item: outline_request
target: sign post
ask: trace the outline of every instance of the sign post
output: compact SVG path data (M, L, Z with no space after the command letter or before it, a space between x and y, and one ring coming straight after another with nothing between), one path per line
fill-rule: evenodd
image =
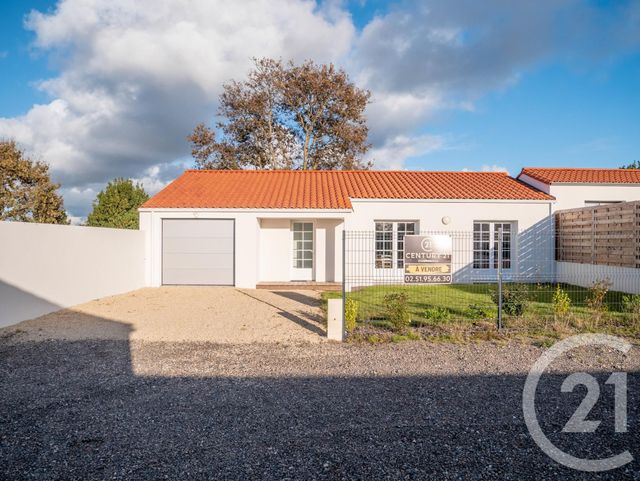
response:
M452 280L452 271L451 267L452 255L452 240L450 235L405 235L404 240L404 283L409 284L450 284Z

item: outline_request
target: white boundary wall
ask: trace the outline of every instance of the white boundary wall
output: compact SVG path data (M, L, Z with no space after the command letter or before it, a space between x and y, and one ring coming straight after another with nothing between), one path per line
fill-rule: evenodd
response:
M134 230L13 222L0 222L0 327L9 325L67 307L101 297L122 293L142 287L145 283L145 232Z
M640 269L625 267L586 264L563 262L556 262L556 270L557 282L565 283L585 287L590 287L594 281L601 280L608 280L612 283L611 290L635 294L640 294Z

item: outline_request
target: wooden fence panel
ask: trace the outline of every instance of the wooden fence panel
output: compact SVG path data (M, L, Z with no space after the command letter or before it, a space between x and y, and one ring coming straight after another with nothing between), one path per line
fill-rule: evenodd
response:
M557 212L555 216L556 232L556 261L640 268L640 201L629 202L574 209Z

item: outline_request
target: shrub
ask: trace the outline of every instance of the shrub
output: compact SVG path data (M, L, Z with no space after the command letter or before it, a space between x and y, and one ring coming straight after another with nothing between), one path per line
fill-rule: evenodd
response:
M589 326L590 329L597 328L599 323L603 316L603 315L608 309L606 302L606 296L611 286L611 282L607 279L599 280L593 283L591 287L589 288L586 303L591 312L591 319L593 324Z
M406 293L399 292L401 293L392 293L385 295L383 300L385 307L387 319L393 324L395 330L399 332L406 330L410 323L410 315L408 307L408 297Z
M422 338L420 334L412 330L409 330L406 335L407 339L410 340L421 340Z
M384 340L382 337L376 334L370 334L366 339L367 342L371 344L375 344L383 342Z
M355 329L357 321L359 306L359 302L351 298L348 298L345 303L345 328L347 332L351 332Z
M607 310L607 306L605 300L608 292L611 286L611 282L607 279L599 280L593 283L591 287L589 288L586 300L587 306L596 313L602 313Z
M470 304L467 309L467 316L474 319L489 319L495 317L495 314L492 309L486 306L479 305L475 304Z
M631 313L636 315L640 315L640 294L635 295L623 296L623 310L626 312Z
M428 308L424 311L424 318L428 320L436 323L448 321L450 319L451 315L450 311L445 308L441 307L434 307Z
M555 292L553 296L553 309L554 313L557 318L563 318L569 311L571 303L571 300L567 292L562 289L558 283Z
M527 285L523 284L504 284L502 290L502 306L503 310L506 314L519 317L524 313L529 299L529 291ZM497 290L492 290L490 293L492 301L497 305L499 305L499 298Z

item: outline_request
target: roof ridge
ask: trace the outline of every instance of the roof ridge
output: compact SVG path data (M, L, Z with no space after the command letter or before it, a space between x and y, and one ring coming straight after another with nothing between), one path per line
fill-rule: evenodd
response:
M261 170L243 169L186 169L184 173L190 172L193 173L225 173L229 172L240 173L324 173L424 173L447 174L472 174L495 175L509 175L509 172L499 171L457 171L435 170L347 170L304 170L282 169L265 169Z
M615 168L599 167L584 168L576 167L523 167L522 170L564 170L587 171L617 171L632 172L636 171L640 172L640 169Z

